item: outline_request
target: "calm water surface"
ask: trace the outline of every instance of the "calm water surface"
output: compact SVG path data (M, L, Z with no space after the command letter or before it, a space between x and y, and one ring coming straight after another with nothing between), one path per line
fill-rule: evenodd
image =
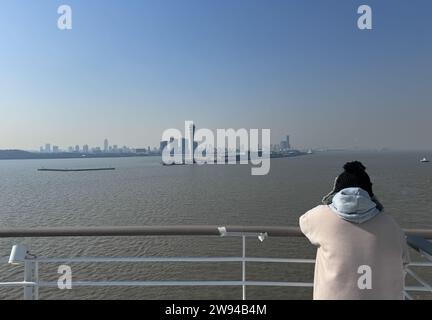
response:
M324 153L292 158L272 159L270 175L264 176L251 176L248 165L160 166L160 158L118 158L0 161L0 227L100 226L202 224L226 225L230 224L296 226L299 216L319 202L323 195L329 192L335 178L346 161L359 160L364 162L374 183L374 190L389 213L404 227L432 228L432 164L420 164L418 159L429 154L413 153ZM14 243L27 243L33 252L41 256L179 256L238 256L241 252L239 239L164 237L106 238L0 239L0 256L7 256ZM219 264L130 264L88 264L72 265L74 280L241 280L239 263ZM241 288L175 288L77 288L67 291L55 289L40 289L40 298L81 299L97 298L102 299L237 299L241 297ZM263 243L249 239L247 254L251 256L294 257L314 257L314 249L303 239L269 239ZM249 264L247 270L249 279L264 280L311 281L313 274L313 266L284 266L269 264ZM311 289L267 288L248 288L248 299L302 299L311 297ZM114 166L116 171L90 172L38 172L36 168L79 168ZM0 281L22 280L22 268L1 264L0 269ZM57 281L57 265L43 265L41 280ZM22 298L22 289L0 289L0 298Z

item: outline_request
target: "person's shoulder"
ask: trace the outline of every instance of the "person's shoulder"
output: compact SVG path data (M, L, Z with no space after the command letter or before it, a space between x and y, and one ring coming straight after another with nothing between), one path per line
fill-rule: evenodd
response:
M378 216L379 218L380 216L382 220L383 219L393 224L398 225L396 221L393 216L389 213L385 211L382 211Z
M304 214L306 214L310 215L319 214L327 211L330 210L328 205L326 205L320 204L322 205L317 205L317 206L311 209Z
M300 217L300 222L317 218L323 214L325 212L329 210L328 206L326 205L319 205L311 209L305 213Z
M377 216L380 218L385 221L385 223L393 228L399 232L403 232L402 229L399 224L393 216L387 212L382 212Z
M299 222L300 228L304 235L310 240L312 244L316 245L320 245L320 225L322 225L322 222L327 220L323 217L329 209L327 205L318 205L305 213L300 217Z

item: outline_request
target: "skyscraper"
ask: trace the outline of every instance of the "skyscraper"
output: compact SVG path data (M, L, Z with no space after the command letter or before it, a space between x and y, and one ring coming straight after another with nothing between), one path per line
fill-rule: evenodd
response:
M188 141L187 150L184 149L184 153L188 155L190 151L193 157L195 150L198 144L194 139L196 130L195 124L192 123L189 127L189 137L191 137L191 141ZM183 148L184 148L187 146L185 145Z
M47 143L45 146L45 152L50 153L51 153L51 144Z
M104 142L104 151L106 154L109 150L109 143L108 139L105 139Z
M159 151L162 153L166 146L167 146L168 142L169 141L161 141L160 144Z
M288 134L286 137L286 140L282 140L280 143L280 148L282 151L286 151L291 149L290 141L290 137Z

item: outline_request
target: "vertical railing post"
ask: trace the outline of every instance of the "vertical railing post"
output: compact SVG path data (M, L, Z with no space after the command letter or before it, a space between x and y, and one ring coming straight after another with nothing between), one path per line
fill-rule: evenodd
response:
M24 263L24 282L33 282L33 283L38 281L38 266L37 262L33 259L29 258L27 258ZM37 300L38 298L38 287L34 285L25 285L24 288L24 300Z
M219 231L221 237L225 237L229 236L236 237L241 237L242 239L242 260L241 258L242 264L242 299L246 301L246 238L249 237L257 237L259 241L263 242L268 236L269 235L265 232L266 233L248 232L228 232L226 228L227 227L218 227L218 231Z
M39 300L39 262L37 261L35 261L34 266L35 267L34 274L34 280L36 284L34 287L34 298L35 300Z
M244 284L246 280L246 259L245 261L246 255L246 237L244 234L242 237L242 283L243 281L242 290L242 300L246 300L246 285Z
M34 300L38 299L38 262L35 255L30 254L27 245L18 244L13 246L11 252L8 263L14 265L19 265L24 264L24 283L33 283L31 284L24 284L23 291L24 289L24 300Z

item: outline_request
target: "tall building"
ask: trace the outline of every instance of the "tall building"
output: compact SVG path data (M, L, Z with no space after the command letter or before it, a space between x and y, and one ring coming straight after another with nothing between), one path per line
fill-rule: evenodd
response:
M105 139L104 142L104 151L106 154L109 150L109 143L108 139Z
M280 143L280 149L283 151L290 150L291 148L290 141L290 137L288 134L286 137L286 140L282 140Z
M59 147L57 146L53 146L53 153L59 153Z
M162 153L166 146L167 146L168 142L169 141L162 141L161 140L160 145L159 151Z
M191 137L191 141L188 141L188 145L184 144L185 145L182 145L184 154L189 154L189 149L191 152L193 156L196 148L197 148L198 144L194 139L196 130L196 128L195 124L192 123L189 127L189 136ZM187 150L185 149L186 147L187 145Z
M76 145L75 148L75 152L78 152L76 153L80 152L80 148L79 145Z
M195 128L195 124L191 124L189 127L190 134L192 138L193 141L195 133L196 126Z
M89 153L89 147L87 144L83 146L83 153Z
M184 150L185 143L186 139L184 138L181 139L181 141L176 140L172 137L171 136L170 141L161 141L160 144L159 152L163 154L163 150L170 144L172 149L171 148L170 155L174 157L175 151L174 149L177 149L179 146L180 143L182 145L179 147L184 149L176 151L178 152L182 152L182 156L184 154L182 150ZM155 150L157 150L156 147Z
M45 152L50 153L51 153L51 144L47 143L45 146Z

